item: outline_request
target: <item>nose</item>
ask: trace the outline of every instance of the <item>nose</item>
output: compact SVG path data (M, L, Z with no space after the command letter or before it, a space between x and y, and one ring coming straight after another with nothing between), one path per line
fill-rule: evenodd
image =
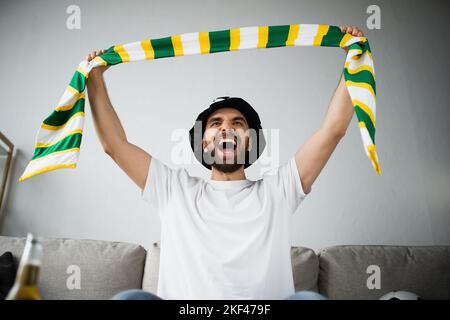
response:
M234 139L235 137L235 133L233 129L231 128L222 127L219 136L218 134L218 139Z
M231 127L223 126L221 129L221 133L223 137L232 136L234 135L234 129Z
M233 128L230 121L226 120L222 122L221 131L224 132L222 131L232 130Z

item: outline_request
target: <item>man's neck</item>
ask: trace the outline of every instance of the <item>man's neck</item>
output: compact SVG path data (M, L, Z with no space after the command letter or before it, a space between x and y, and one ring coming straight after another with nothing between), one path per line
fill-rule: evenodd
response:
M243 165L240 169L234 172L230 173L226 173L219 171L213 167L212 170L211 176L211 180L224 181L241 180L245 180L246 178L244 170L244 169Z

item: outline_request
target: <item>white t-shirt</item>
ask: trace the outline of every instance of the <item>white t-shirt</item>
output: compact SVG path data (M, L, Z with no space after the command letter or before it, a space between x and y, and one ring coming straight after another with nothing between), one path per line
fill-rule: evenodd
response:
M246 180L224 181L207 180L189 175L186 169L171 169L153 156L150 166L148 176L142 197L156 208L161 220L161 241L160 264L157 295L165 299L283 299L294 292L294 286L290 250L290 218L305 197L300 180L294 157L283 165L264 174L261 180L254 181Z

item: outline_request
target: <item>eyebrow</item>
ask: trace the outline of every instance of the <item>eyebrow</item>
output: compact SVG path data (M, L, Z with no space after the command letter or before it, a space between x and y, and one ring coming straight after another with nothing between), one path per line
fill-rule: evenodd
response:
M247 122L245 118L241 116L236 116L238 117L235 117L231 120L235 121L238 120L242 120L243 122L247 124Z
M207 124L209 124L214 121L221 121L223 118L221 116L217 116L215 117L214 117L208 120ZM241 116L237 116L233 118L232 117L232 121L240 120L247 124L248 126L248 124L245 118Z
M214 117L208 120L207 124L208 124L214 121L219 121L223 119L219 116L215 116L217 117Z

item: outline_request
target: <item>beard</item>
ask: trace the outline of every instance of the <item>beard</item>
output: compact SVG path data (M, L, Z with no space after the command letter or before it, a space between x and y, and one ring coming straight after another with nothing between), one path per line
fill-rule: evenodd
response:
M231 164L221 164L213 163L211 166L220 172L225 173L232 173L238 171L241 167L245 166L243 164L239 164L235 163Z
M220 172L225 173L233 173L237 171L242 167L244 167L244 164L240 163L238 163L238 158L241 158L236 155L235 155L232 163L227 163L230 162L228 158L225 161L225 157L221 163L217 163L217 161L214 161L211 165L211 166ZM215 158L215 150L213 150L211 154L213 158L214 156Z

